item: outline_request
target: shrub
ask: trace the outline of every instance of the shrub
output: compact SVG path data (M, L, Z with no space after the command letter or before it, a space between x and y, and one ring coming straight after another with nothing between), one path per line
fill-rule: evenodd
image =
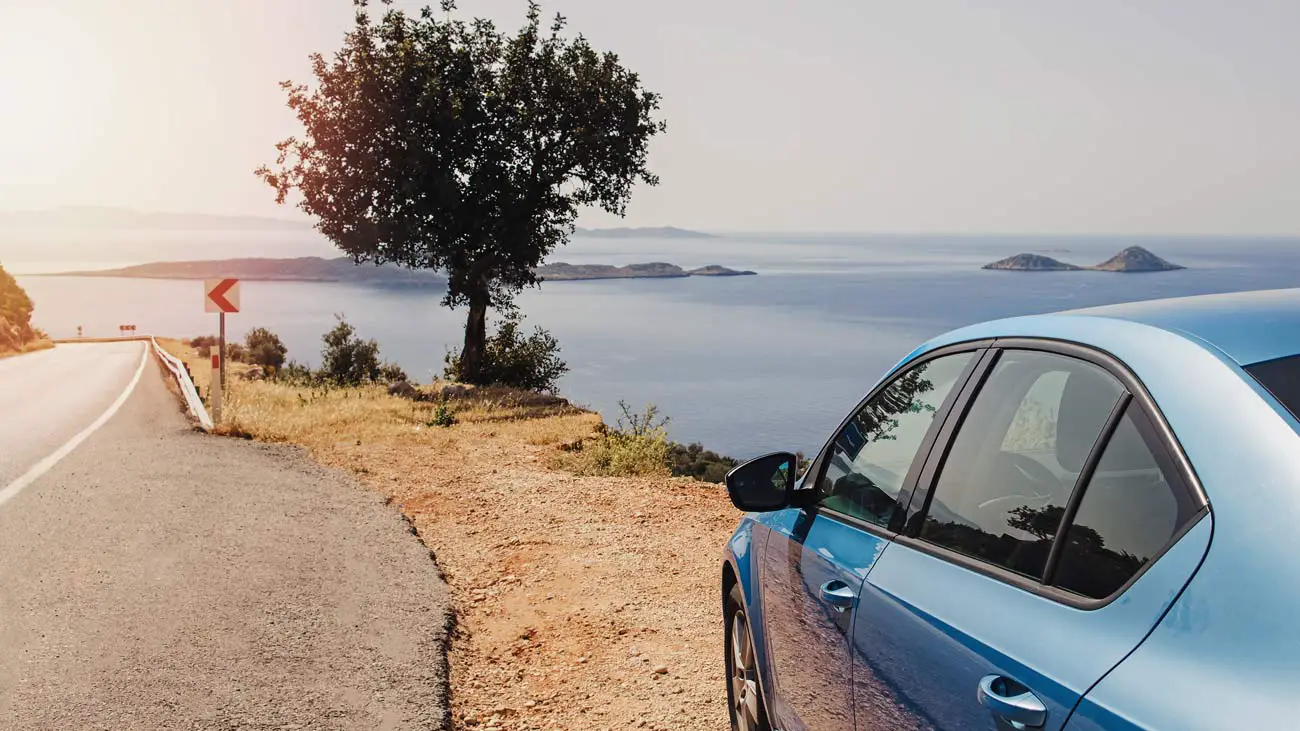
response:
M457 423L457 419L444 401L438 405L433 414L431 420L425 425L429 426L450 427Z
M673 476L690 476L705 482L721 483L727 472L737 465L738 461L732 458L720 455L710 450L705 450L701 444L695 443L687 445L672 443L670 447L670 468Z
M313 385L319 380L316 373L303 364L290 360L275 373L276 380L293 385Z
M580 445L561 459L561 466L581 476L661 476L670 474L669 465L670 446L666 434L667 417L660 418L657 406L648 405L644 414L633 413L625 402L619 401L622 413L615 427L606 429L595 439Z
M384 383L398 383L410 381L407 374L401 367L394 363L388 362L384 362L379 368L377 380Z
M287 356L287 349L276 334L263 327L258 327L249 331L245 337L245 347L247 351L248 362L277 371L283 367Z
M226 357L227 361L249 363L249 352L241 343L235 342L226 343Z
M359 385L380 380L379 344L374 340L362 340L356 333L355 328L348 323L342 315L336 315L338 322L334 328L323 336L322 365L319 375L322 379L341 385Z
M520 336L519 328L521 320L517 313L512 312L501 322L496 331L486 342L480 385L498 385L525 390L555 394L559 380L568 370L567 364L559 358L560 347L557 340L547 331L538 326L527 339ZM458 356L448 351L445 361L444 378L460 382L462 373Z

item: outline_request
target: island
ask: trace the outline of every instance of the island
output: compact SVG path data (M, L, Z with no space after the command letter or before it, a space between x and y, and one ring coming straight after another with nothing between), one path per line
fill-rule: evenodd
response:
M1047 256L1029 253L1022 253L984 266L983 269L994 270L1025 271L1072 271L1081 270L1079 266L1068 264Z
M161 262L104 270L78 271L38 276L68 276L190 280L232 278L251 281L344 282L387 286L418 285L446 286L446 276L441 272L425 269L413 270L393 265L356 264L351 258L300 257L283 259L265 258L248 258L216 260ZM655 262L622 266L575 264L558 262L535 268L536 276L545 281L644 278L667 278L697 276L713 277L755 275L753 271L734 270L716 264L689 270L669 263Z
M692 276L738 276L755 275L756 272L745 270L735 270L717 265L711 265L689 270L669 263L655 262L622 266L602 265L577 265L560 262L540 266L535 271L538 277L545 281L644 278L676 278Z
M997 261L982 267L988 270L1017 271L1096 271L1129 273L1174 271L1186 268L1170 262L1139 246L1131 246L1104 262L1095 266L1078 266L1037 254L1021 254Z

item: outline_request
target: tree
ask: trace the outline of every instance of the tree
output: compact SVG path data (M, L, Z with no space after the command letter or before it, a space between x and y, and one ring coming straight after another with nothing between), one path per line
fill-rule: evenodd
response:
M379 344L374 340L362 340L356 333L355 328L348 323L342 315L335 315L338 322L334 328L323 336L322 363L320 375L323 379L341 385L358 385L379 380L381 365L379 358Z
M659 182L645 167L649 140L666 126L654 117L660 101L613 53L598 53L584 37L562 38L565 20L559 15L546 33L542 28L540 6L531 1L524 26L509 38L487 20L453 20L454 1L442 0L443 21L429 7L414 15L388 7L376 21L365 0L356 0L356 23L331 61L312 55L315 89L285 81L289 107L295 111L305 133L279 143L276 165L256 171L274 190L281 204L296 190L300 208L317 219L317 229L356 261L442 270L449 276L444 306L468 308L459 374L464 381L482 383L488 309L511 310L516 293L539 282L533 270L572 233L579 208L590 205L623 216L633 184Z
M276 334L263 327L258 327L249 331L245 337L245 346L251 363L272 369L277 371L283 367L287 354L287 349Z
M30 320L33 309L33 305L27 294L10 274L0 267L0 349L19 349L35 336L30 324Z

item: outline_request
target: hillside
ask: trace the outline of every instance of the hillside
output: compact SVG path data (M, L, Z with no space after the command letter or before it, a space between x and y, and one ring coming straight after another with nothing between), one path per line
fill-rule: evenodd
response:
M1033 271L1071 271L1080 270L1081 267L1065 263L1049 257L1037 254L1023 253L985 265L983 269L994 270Z
M1186 268L1161 258L1140 246L1130 246L1101 264L1094 266L1078 266L1037 254L1023 253L985 265L982 269L1010 271L1099 271L1129 273L1171 271Z
M1091 268L1100 271L1129 272L1150 272L1179 270L1186 268L1172 263L1139 246L1133 246L1125 249L1107 261Z

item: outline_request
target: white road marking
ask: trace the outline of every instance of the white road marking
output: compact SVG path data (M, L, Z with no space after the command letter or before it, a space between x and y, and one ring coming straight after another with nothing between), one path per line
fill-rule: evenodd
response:
M92 434L110 420L130 396L140 379L147 363L149 351L148 347L143 347L140 364L133 378L126 388L108 408L108 409L86 428L74 436L54 452L43 459L14 481L0 490L0 506L5 503L47 472L74 450Z

